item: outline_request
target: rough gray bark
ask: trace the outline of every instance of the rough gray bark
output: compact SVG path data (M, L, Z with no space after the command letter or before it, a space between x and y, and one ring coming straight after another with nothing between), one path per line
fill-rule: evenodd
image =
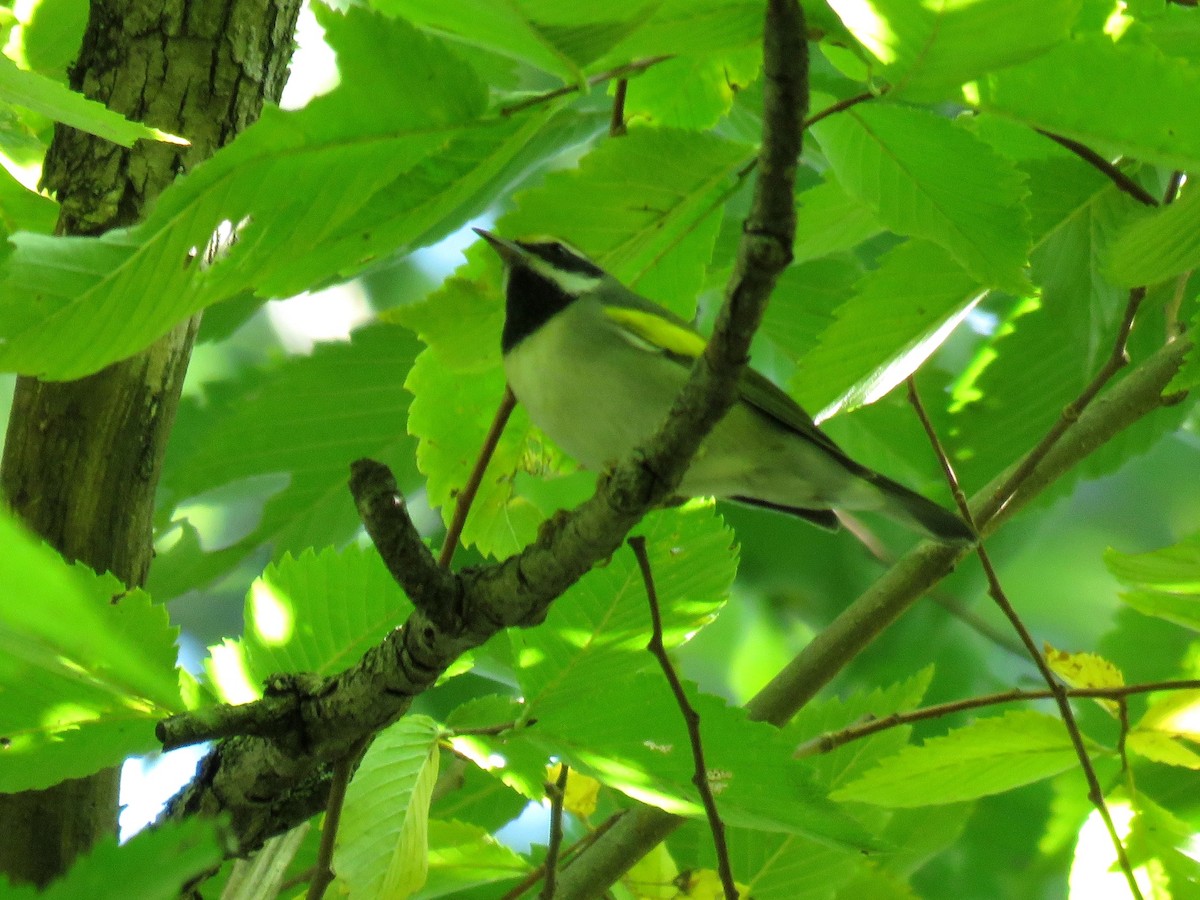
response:
M131 150L61 126L45 161L45 182L62 204L59 232L90 236L135 223L158 194L178 175L208 156L258 118L265 101L278 101L286 76L300 0L222 0L195 4L179 0L94 0L81 50L70 74L72 86L123 114L190 140L188 147L142 141ZM154 495L199 319L184 322L145 351L80 381L51 383L27 376L18 379L0 473L0 489L15 512L68 558L116 575L129 586L143 584L152 558L151 527ZM116 825L118 771L112 770L40 791L0 796L0 871L14 881L44 885Z

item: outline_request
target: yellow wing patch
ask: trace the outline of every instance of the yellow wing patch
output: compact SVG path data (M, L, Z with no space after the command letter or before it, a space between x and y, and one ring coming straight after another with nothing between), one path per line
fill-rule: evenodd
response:
M625 307L606 307L604 313L608 318L640 339L669 353L679 356L694 359L702 354L706 346L706 341L702 336L688 328L649 312Z

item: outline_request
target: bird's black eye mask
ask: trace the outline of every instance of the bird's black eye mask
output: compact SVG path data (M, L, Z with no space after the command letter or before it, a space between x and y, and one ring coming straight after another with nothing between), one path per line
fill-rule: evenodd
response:
M535 242L517 241L518 245L530 253L544 260L558 270L598 277L604 274L603 270L577 252L556 241L548 242Z

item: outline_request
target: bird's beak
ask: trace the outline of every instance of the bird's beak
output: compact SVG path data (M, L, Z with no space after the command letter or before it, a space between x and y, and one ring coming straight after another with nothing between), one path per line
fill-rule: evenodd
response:
M472 228L476 233L491 245L506 265L514 265L525 259L527 255L526 251L516 243L500 237L495 234L480 228Z

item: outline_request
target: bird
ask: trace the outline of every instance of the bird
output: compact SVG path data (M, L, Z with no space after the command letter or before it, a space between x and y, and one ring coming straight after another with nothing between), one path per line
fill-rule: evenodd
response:
M707 342L688 322L628 288L573 246L554 238L509 239L477 227L473 230L497 252L505 269L505 319L500 343L508 385L535 425L585 468L603 471L649 439L662 422ZM963 519L922 495L854 461L823 431L791 396L753 368L745 368L734 405L700 445L678 488L679 497L714 497L795 516L831 532L841 527L836 511L876 511L940 542L963 545L975 542L976 534Z

